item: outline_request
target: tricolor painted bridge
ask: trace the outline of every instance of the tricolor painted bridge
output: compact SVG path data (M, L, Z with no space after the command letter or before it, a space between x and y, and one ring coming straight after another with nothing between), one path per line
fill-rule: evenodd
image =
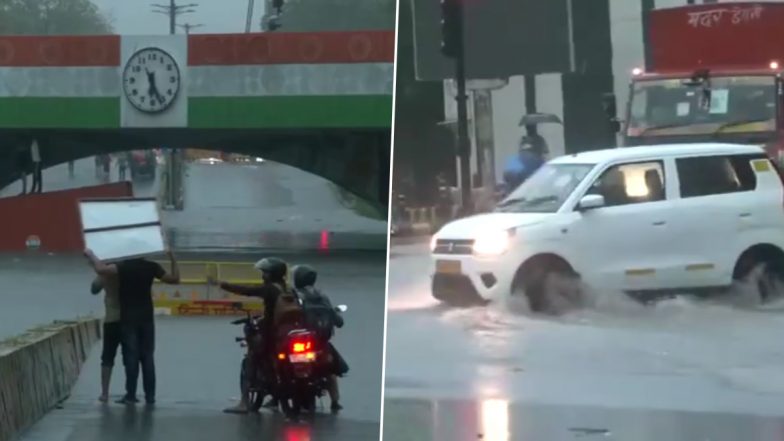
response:
M64 37L0 36L0 187L10 184L19 174L18 152L37 141L45 167L88 156L134 149L198 147L260 156L315 173L368 200L387 205L394 69L394 31L362 31L356 32L235 34L155 36L70 36Z

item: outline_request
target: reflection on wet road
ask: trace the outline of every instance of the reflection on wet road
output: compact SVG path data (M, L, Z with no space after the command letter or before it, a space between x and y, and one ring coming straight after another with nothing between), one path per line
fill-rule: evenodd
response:
M345 409L337 418L328 415L329 400L324 398L321 410L314 421L306 425L286 425L280 415L268 411L246 417L222 414L220 410L233 404L238 396L238 373L242 350L234 340L242 331L226 317L157 317L156 357L159 395L156 406L151 412L140 406L134 411L116 404L104 407L98 404L100 365L100 348L95 348L71 396L62 409L53 411L23 437L24 441L175 440L254 440L259 439L303 441L314 440L373 440L378 438L380 409L385 276L385 255L381 253L363 253L355 255L284 255L289 262L312 264L319 272L319 283L335 304L348 304L345 327L337 332L335 343L350 364L351 370L341 382L342 399ZM2 303L0 310L0 339L41 323L94 313L102 314L102 297L90 295L88 289L91 273L82 259L59 256L11 256L0 258L0 278L3 282ZM112 392L116 399L121 394L124 376L118 356L112 383ZM216 259L214 255L199 255L204 259ZM248 259L247 255L221 257ZM179 255L184 261L191 256Z
M342 203L335 188L324 179L292 167L271 162L259 164L189 164L185 184L185 211L164 211L162 214L168 237L177 249L213 249L262 248L310 250L386 250L386 220L378 220L362 217ZM45 190L50 191L98 184L95 174L93 159L76 161L74 178L69 177L67 163L46 170L44 177ZM159 190L158 178L147 181L141 180L134 183L134 194L139 197L156 197ZM0 191L0 197L18 194L22 187L18 182ZM112 179L117 179L116 167L112 172Z
M600 295L596 309L570 313L555 319L511 312L506 304L459 310L441 307L429 296L427 244L394 247L390 263L384 433L388 440L419 439L457 440L460 426L471 432L477 424L468 422L468 415L479 415L486 400L509 401L510 437L494 439L570 439L595 436L599 433L568 429L606 429L615 434L611 439L649 439L635 433L627 419L635 420L648 431L657 422L665 426L658 439L685 440L696 434L721 434L707 439L739 439L736 431L702 427L712 421L730 415L748 433L760 435L744 439L780 439L778 417L784 414L784 348L777 337L784 328L784 313L775 310L759 310L722 303L705 303L682 298L662 302L654 307L643 307L617 295ZM437 426L443 431L434 439L423 436L407 438L393 432L408 415L416 413L417 406L438 406L439 412L428 411L420 417L420 430L431 431ZM550 413L549 423L535 424L537 412ZM445 429L450 418L460 422L454 431ZM695 412L694 423L683 423ZM589 424L593 414L601 424Z

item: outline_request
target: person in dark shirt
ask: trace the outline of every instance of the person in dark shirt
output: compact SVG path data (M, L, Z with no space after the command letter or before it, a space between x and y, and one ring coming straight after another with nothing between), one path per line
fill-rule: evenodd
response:
M216 282L222 290L241 296L262 298L264 304L262 321L263 335L261 340L262 344L260 358L266 362L262 369L269 376L271 368L271 355L274 349L275 325L274 321L276 304L280 295L287 289L286 278L288 267L283 260L275 258L264 258L255 263L255 268L262 273L263 284L258 286L249 286L237 285L224 282ZM241 392L240 404L224 410L223 412L243 414L248 412L249 405L247 391ZM275 398L267 405L273 407L277 405Z
M156 382L154 360L155 332L152 287L155 278L167 284L178 284L180 280L178 265L172 253L167 252L171 266L171 273L167 273L162 266L157 263L141 258L124 260L115 264L107 264L99 260L92 251L87 249L85 254L96 273L101 276L117 276L120 305L120 323L123 359L126 373L126 394L118 403L129 404L137 402L136 394L140 363L143 377L143 384L146 402L152 405L155 401Z

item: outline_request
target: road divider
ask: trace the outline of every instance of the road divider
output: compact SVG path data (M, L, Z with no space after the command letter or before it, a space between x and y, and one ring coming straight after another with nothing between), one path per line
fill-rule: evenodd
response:
M68 397L94 344L101 338L100 319L88 318L71 321L57 321L52 324L35 328L23 334L0 342L0 441L8 441L15 438L19 433L32 425L58 404Z

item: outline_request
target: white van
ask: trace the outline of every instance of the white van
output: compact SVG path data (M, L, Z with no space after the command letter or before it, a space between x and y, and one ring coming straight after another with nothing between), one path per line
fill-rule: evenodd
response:
M456 220L444 226L432 239L432 296L452 305L470 305L499 299L511 295L525 295L534 311L551 273L577 274L591 288L640 293L686 289L727 287L764 262L770 278L784 273L784 189L779 171L758 146L704 143L623 148L588 152L557 158L546 164L489 213Z

